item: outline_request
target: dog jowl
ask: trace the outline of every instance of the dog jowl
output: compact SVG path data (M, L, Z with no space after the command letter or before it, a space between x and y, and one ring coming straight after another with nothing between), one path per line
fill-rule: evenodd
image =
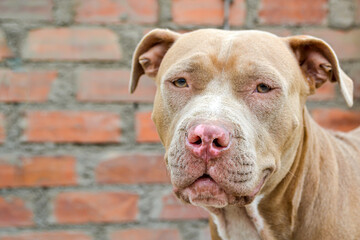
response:
M297 36L282 38L262 31L226 31L211 29L200 30L184 34L179 34L168 30L156 29L147 34L138 45L133 58L130 91L135 91L140 76L146 74L156 80L157 88L152 117L166 151L165 160L176 196L185 202L205 208L211 215L212 239L355 239L360 238L360 173L360 128L347 134L330 132L319 127L311 118L305 106L306 98L327 81L337 82L348 106L353 104L353 82L341 69L337 58L331 47L321 39L308 36Z

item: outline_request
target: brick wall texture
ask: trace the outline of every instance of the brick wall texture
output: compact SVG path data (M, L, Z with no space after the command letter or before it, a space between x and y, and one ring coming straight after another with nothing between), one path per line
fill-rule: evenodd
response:
M201 209L181 204L171 193L170 181L163 160L163 149L151 119L152 103L156 89L154 83L144 76L135 94L131 95L127 93L132 52L144 34L155 27L169 28L181 32L207 27L222 28L223 20L223 0L0 0L0 240L141 240L209 240L207 221L208 214ZM338 54L342 67L355 82L355 103L352 109L347 108L337 85L327 83L308 99L308 108L318 122L327 128L343 131L348 131L360 125L360 0L233 0L229 14L230 29L262 29L282 36L305 34L321 37L330 43Z

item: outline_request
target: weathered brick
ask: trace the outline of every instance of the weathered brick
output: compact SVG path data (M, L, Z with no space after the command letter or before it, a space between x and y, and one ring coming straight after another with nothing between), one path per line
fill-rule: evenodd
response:
M33 111L31 112L27 112L25 118L26 124L24 134L24 139L29 142L52 142L63 143L67 142L88 143L100 143L119 142L120 138L120 118L117 114L108 112L89 112L81 111L77 112L73 111Z
M360 29L356 29L347 31L338 30L322 29L312 29L310 30L305 30L303 33L307 35L310 35L321 38L330 44L336 53L339 59L344 60L353 60L360 59Z
M24 201L22 199L15 197L1 197L0 195L0 227L13 227L28 226L32 226L33 224L33 215L32 211L28 209L25 205Z
M5 187L34 186L53 186L76 185L75 159L71 157L50 157L40 156L38 157L34 157L22 158L22 165L18 166L10 164L5 161L0 161L0 188Z
M136 131L136 141L140 143L147 143L145 142L152 143L156 143L160 141L155 125L152 121L151 118L151 112L137 112L135 117L136 119L136 127L135 125Z
M4 143L6 138L5 120L5 118L3 114L0 114L0 143Z
M313 101L321 101L330 100L334 99L336 94L335 89L335 84L328 82L326 82L326 83L316 90L315 94L309 96L308 99L308 100Z
M277 0L261 0L259 14L259 20L261 24L275 25L279 24L280 25L314 24L324 24L326 21L328 8L327 7L327 0L307 0L299 1Z
M123 192L98 192L94 193L88 192L63 192L58 195L55 200L54 212L57 223L70 224L77 224L93 222L95 223L108 222L106 223L115 222L130 222L136 220L136 216L138 212L138 197L136 194Z
M232 26L240 26L244 24L246 13L246 5L245 0L233 0L232 4L230 5L229 20L229 24Z
M5 102L43 102L48 100L50 90L52 84L57 77L57 71L36 71L14 72L8 69L0 69L0 101Z
M162 201L162 207L159 218L165 220L179 220L200 219L206 219L210 216L209 215L204 209L188 204L181 203L172 193L167 195L163 196Z
M315 109L311 112L315 120L322 126L326 128L341 131L349 131L359 126L360 124L360 111L347 111L339 109Z
M223 3L219 0L172 0L172 11L173 21L178 24L212 25L221 25L223 22Z
M10 164L6 161L1 159L0 162L0 177L1 181L0 183L0 187L12 187L17 185L16 174L17 174L17 170L15 166L11 164Z
M139 228L137 229L127 229L113 232L111 235L110 240L162 240L181 240L181 238L178 230L176 229L151 229Z
M224 17L223 4L224 4L222 0L172 0L172 9L173 21L178 24L206 25L213 25L215 26L223 24ZM229 18L229 23L232 25L242 25L244 21L245 15L245 4L244 0L235 0L230 9Z
M87 234L81 232L73 231L56 231L52 232L33 232L35 233L30 232L13 235L6 235L2 237L0 237L0 240L91 240L92 238Z
M76 16L75 19L77 22L92 23L143 23L147 24L152 23L156 23L158 14L158 4L156 0L144 0L140 1L126 0L77 0Z
M91 70L81 70L77 72L77 81L78 87L77 98L79 101L100 102L139 102L152 103L156 92L156 87L154 81L145 76L141 78L137 89L134 94L129 94L128 88L130 76L130 71L126 70L104 69L93 69Z
M3 59L8 58L13 56L13 55L9 47L8 48L7 40L5 34L1 29L0 32L0 63ZM1 1L0 3L1 5Z
M28 60L43 61L55 60L64 61L112 61L121 59L121 51L119 47L117 36L111 30L103 28L44 28L30 31L22 51L23 58Z
M48 21L52 20L52 16L53 0L33 0L29 1L17 0L0 0L0 19L28 20L44 20Z
M144 183L169 183L170 181L166 170L165 163L163 159L163 155L159 154L134 154L130 155L124 155L104 161L100 163L96 170L96 178L98 182L103 183L121 183L125 184Z

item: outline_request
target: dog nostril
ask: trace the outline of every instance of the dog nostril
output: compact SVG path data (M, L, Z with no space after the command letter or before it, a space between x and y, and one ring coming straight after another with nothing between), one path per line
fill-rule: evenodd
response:
M193 144L200 145L202 144L202 141L200 137L199 136L198 140L193 143Z
M221 148L219 147L223 147L219 142L219 140L217 138L213 140L213 143L215 146Z
M193 135L190 137L188 137L188 142L193 145L200 145L202 144L202 140L200 136Z

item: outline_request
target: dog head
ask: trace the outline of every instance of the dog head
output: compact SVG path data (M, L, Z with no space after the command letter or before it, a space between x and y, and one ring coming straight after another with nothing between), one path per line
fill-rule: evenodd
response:
M269 33L258 31L225 31L212 29L200 30L184 34L180 34L167 30L156 29L147 34L138 45L133 58L130 91L135 91L140 75L145 74L156 79L157 89L152 117L166 151L165 158L175 193L180 198L195 205L220 208L230 204L246 205L250 203L259 192L271 191L289 171L303 132L303 114L306 97L312 94L326 81L338 82L347 103L352 106L352 82L340 68L336 55L329 45L320 39L308 36L298 36L281 38Z

